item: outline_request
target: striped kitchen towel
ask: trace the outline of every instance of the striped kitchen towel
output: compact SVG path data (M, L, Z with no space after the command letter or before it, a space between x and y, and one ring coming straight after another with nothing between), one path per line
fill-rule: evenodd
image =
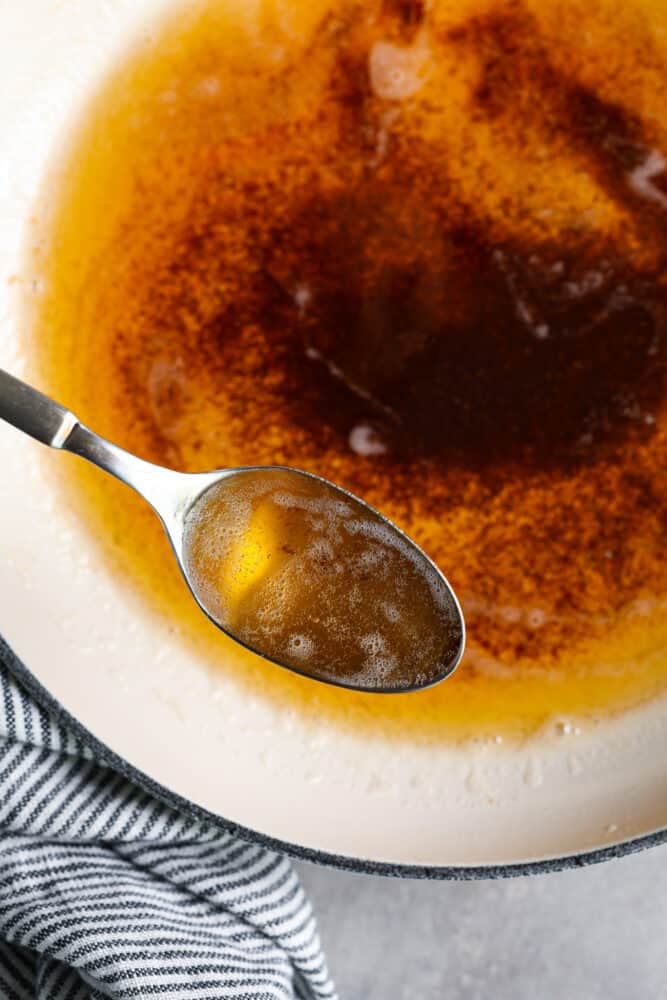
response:
M14 657L0 639L0 996L5 1000L89 1000L161 997L188 1000L275 1000L291 997L334 1000L335 992L327 972L311 910L290 863L281 856L169 808L99 762L84 741L38 705L14 676Z

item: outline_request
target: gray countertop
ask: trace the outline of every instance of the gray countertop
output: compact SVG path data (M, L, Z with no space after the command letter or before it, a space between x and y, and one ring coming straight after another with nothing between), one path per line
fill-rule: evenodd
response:
M403 881L341 873L300 864L302 880L313 901L325 947L342 1000L667 1000L667 846L631 857L580 870L501 881L454 883Z

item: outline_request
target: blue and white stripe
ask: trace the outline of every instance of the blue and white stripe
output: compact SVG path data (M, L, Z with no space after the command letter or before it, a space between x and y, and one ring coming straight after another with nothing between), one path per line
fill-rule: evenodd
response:
M95 760L88 746L35 703L9 670L0 639L0 996L5 1000L84 1000L167 997L181 1000L283 1000L291 997L335 1000L309 904L289 862L281 856L173 810Z

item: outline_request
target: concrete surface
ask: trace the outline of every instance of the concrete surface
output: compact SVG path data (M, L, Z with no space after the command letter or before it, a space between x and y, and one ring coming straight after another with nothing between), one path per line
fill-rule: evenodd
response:
M319 917L320 929L341 1000L667 1000L667 846L624 859L581 870L496 882L458 883L411 882L345 874L306 865L297 866Z

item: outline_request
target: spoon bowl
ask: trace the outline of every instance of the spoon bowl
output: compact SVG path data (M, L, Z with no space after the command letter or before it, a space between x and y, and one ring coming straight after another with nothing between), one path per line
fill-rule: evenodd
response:
M377 693L409 692L431 686L450 676L460 661L465 644L465 626L460 606L448 581L428 556L393 523L353 494L312 473L279 466L239 468L200 473L182 473L143 460L88 430L69 410L0 369L0 417L46 445L77 454L126 483L147 500L161 520L186 583L203 613L226 634L266 659L312 679L355 690Z
M259 654L300 674L340 686L377 693L409 691L433 685L451 673L461 656L463 640L461 613L450 586L432 561L396 526L363 501L321 477L295 469L275 466L230 470L198 496L186 514L180 539L182 571L197 602L219 627Z

